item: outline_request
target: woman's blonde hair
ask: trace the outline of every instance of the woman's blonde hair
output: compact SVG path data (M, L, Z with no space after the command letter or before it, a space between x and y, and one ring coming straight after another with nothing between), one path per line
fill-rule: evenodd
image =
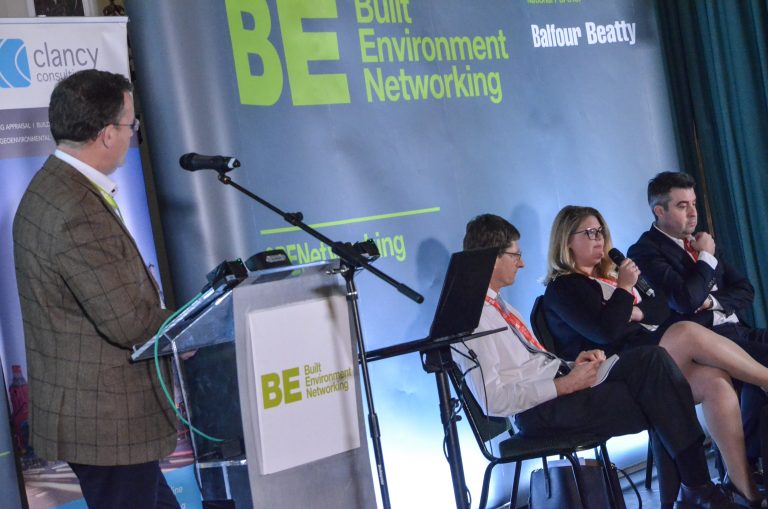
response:
M582 221L589 216L594 216L598 221L603 229L604 246L603 251L603 258L596 268L595 275L601 277L612 277L614 265L607 254L612 247L611 235L607 224L599 211L591 207L569 205L561 209L554 220L551 229L548 253L548 272L543 284L547 284L559 276L576 272L575 263L571 251L568 246L570 238L576 231Z

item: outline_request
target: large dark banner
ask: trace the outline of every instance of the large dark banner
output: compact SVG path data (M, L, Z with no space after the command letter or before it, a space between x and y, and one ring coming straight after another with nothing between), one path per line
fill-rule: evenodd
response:
M506 297L525 312L543 288L537 280L544 275L549 226L557 211L567 203L598 206L613 227L616 246L625 250L652 221L644 197L646 180L658 171L676 168L677 164L654 12L650 0L601 1L491 0L229 0L170 0L162 3L128 2L131 35L176 295L181 302L193 296L203 284L205 273L224 259L244 258L269 248L283 247L296 263L328 259L331 251L303 233L291 229L279 217L217 182L214 172L184 173L177 158L187 152L237 156L244 165L230 177L288 211L300 211L329 238L352 241L373 238L383 254L375 265L425 294L426 302L418 306L368 274L358 276L363 327L368 349L426 335L450 252L460 250L465 222L479 213L492 212L510 219L521 231L526 268ZM414 354L370 366L393 507L451 505L450 475L442 455L442 433L433 383ZM469 488L477 495L484 464L468 435L463 437L464 462ZM645 438L641 437L612 445L615 458ZM509 487L511 467L497 484L499 494ZM642 456L636 449L624 463Z

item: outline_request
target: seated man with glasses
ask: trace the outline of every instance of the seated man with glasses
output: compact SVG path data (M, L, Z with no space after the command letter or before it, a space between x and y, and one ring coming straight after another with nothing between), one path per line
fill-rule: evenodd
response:
M703 433L697 421L691 389L667 352L656 346L639 347L618 358L602 383L597 379L598 370L606 359L601 349L581 352L572 363L566 363L545 349L525 325L518 312L503 300L499 293L502 288L514 284L518 270L524 267L518 243L520 236L516 228L499 216L484 214L469 222L464 239L464 250L497 247L498 251L478 331L508 327L505 331L457 344L453 357L466 375L470 389L487 415L514 416L521 435L546 438L569 433L593 433L605 436L625 435L650 428L657 434L682 481L681 507L737 508L710 480L703 449Z
M731 341L694 322L680 321L671 325L663 321L669 314L662 299L642 295L635 288L640 271L631 259L625 259L618 268L607 255L613 246L608 226L600 213L592 207L566 206L559 212L552 225L549 247L547 285L542 305L545 320L554 338L558 353L571 361L583 351L598 348L604 349L607 355L618 353L622 356L643 345L658 345L667 350L690 384L696 402L701 402L711 435L721 452L732 482L732 492L739 495L753 507L760 507L762 502L749 470L745 452L738 397L732 385L732 378L768 388L768 369Z

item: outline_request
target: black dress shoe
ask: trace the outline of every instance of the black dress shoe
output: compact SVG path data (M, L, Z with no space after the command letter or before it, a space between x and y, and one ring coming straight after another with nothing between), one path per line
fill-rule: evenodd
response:
M693 487L689 487L683 484L680 490L680 498L677 505L678 509L743 509L747 507L733 502L719 487L710 482L704 485Z

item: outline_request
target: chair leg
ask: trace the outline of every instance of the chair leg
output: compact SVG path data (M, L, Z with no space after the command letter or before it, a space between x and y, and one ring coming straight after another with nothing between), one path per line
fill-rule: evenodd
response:
M617 509L621 507L617 498L622 494L621 486L617 484L614 480L619 480L612 475L611 474L612 464L608 453L606 443L604 442L599 445L599 452L598 456L602 462L605 481L609 496L609 501L612 508Z
M517 461L515 464L515 471L513 483L513 487L511 496L510 501L510 509L516 509L516 505L518 494L519 486L519 482L521 474L522 461Z
M487 502L490 482L492 470L498 463L495 461L491 461L486 468L483 480L481 495L478 508L481 509L485 509Z
M551 480L546 457L541 458L545 482L545 490L547 498L551 498L552 494L551 489Z
M768 469L768 406L763 406L761 411L759 420L760 450L760 456L761 462L760 469L763 473L764 478Z
M586 491L582 488L584 487L583 480L580 463L575 453L566 456L571 463L577 490L581 504L582 509L589 509L588 501L586 497Z
M652 447L650 435L649 434L648 443L648 449L647 454L646 465L645 486L648 491L652 488L653 462L653 447Z
M715 468L718 473L719 482L723 482L725 476L726 470L724 462L721 454L719 449L716 444L712 442L711 448L714 454L714 464Z

